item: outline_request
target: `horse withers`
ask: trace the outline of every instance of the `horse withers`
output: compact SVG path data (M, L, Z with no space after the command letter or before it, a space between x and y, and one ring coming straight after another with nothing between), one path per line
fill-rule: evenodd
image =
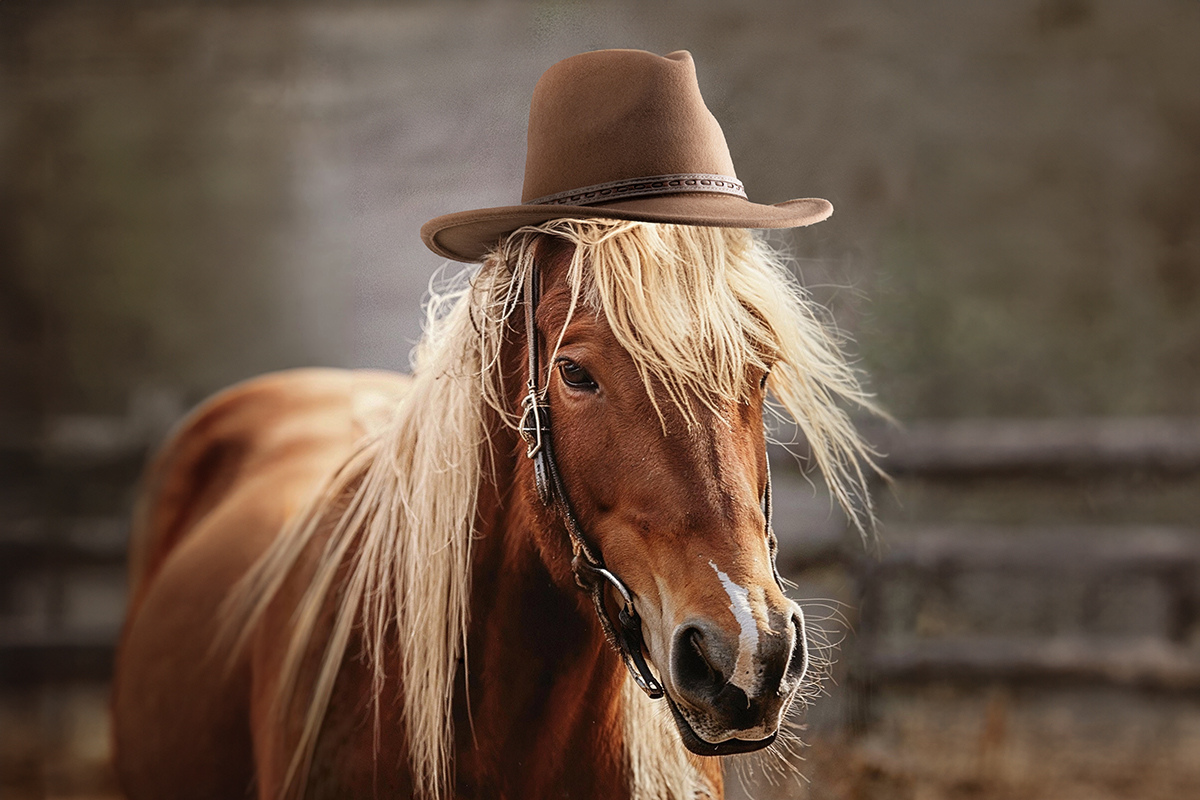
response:
M763 240L746 231L629 222L560 220L514 233L451 291L434 297L412 377L317 369L275 374L229 389L191 414L152 464L139 510L131 558L132 600L118 656L113 708L118 774L129 797L720 797L720 756L769 747L805 682L808 651L803 610L783 593L775 568L763 414L768 395L796 421L835 495L850 507L863 496L860 466L868 456L837 400L869 404L809 300Z

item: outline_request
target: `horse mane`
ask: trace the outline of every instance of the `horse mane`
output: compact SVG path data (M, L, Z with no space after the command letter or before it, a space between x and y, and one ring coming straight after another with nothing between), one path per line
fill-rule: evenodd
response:
M654 403L675 402L691 422L695 400L715 409L746 396L749 370L770 370L768 385L781 411L796 421L833 495L856 521L871 518L863 470L874 455L857 436L840 400L873 409L816 304L810 300L779 255L751 231L601 220L558 220L519 230L446 287L431 290L423 336L414 353L411 389L382 430L367 437L311 503L289 523L226 601L227 628L240 648L307 549L321 547L313 574L296 611L273 708L282 721L297 702L304 711L303 725L285 781L286 792L307 772L336 679L354 632L359 633L377 699L398 652L410 765L419 796L439 800L452 794L453 702L457 664L466 656L472 543L480 482L488 479L486 411L490 406L509 427L518 421L501 370L501 352L540 238L558 237L576 244L567 273L573 314L580 306L603 313L621 345L631 354ZM710 793L670 724L632 685L625 691L626 745L635 798L689 797ZM318 627L332 624L311 692L300 692L300 675ZM665 398L655 398L653 386L663 387Z

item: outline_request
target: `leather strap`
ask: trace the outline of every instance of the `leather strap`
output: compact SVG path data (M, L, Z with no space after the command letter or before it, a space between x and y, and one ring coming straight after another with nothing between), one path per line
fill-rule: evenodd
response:
M533 460L536 487L540 501L556 509L563 520L573 551L572 569L577 585L590 595L606 640L618 651L635 682L652 699L663 698L665 691L645 660L641 621L628 588L616 575L606 568L602 559L589 543L576 516L553 453L548 388L540 386L539 348L536 326L536 309L540 300L540 273L534 260L523 289L529 374L518 431L527 446L526 455ZM766 532L775 580L784 589L775 562L777 543L772 526L772 513L770 468L768 459L766 485L762 501ZM616 590L622 602L618 615L619 631L614 625L606 606L606 590L610 586Z

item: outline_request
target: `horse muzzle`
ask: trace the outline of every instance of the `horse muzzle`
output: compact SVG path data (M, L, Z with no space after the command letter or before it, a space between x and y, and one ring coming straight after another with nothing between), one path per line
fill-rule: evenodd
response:
M748 752L764 748L774 742L782 719L807 671L808 656L803 615L795 605L785 614L772 611L765 622L752 628L744 625L737 636L708 619L693 619L677 626L672 637L667 698L685 746L696 755L713 756Z

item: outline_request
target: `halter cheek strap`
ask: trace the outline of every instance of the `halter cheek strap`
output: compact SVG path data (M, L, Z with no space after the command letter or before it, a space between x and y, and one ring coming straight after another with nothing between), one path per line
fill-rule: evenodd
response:
M525 325L527 336L528 369L527 392L522 401L522 412L517 431L526 445L526 456L532 459L538 496L543 504L556 508L564 522L573 551L572 569L577 585L590 595L606 639L617 650L635 682L652 699L661 699L665 693L661 684L654 676L645 658L641 619L636 610L630 591L616 575L605 567L603 560L586 540L554 458L547 387L540 387L539 351L535 321L536 309L540 299L540 274L534 262L524 284ZM775 563L777 543L771 524L772 509L770 471L768 461L767 480L762 501L769 550L775 579L782 591L783 585ZM606 588L611 585L621 598L622 605L618 615L619 631L614 626L606 606Z
M640 617L635 609L631 593L621 580L606 568L602 560L586 540L572 506L553 454L547 387L540 387L539 352L534 315L540 298L539 272L534 264L525 282L524 299L529 374L518 431L527 446L526 455L533 460L536 488L541 502L557 509L565 524L573 551L572 569L577 585L590 595L606 639L617 650L637 685L652 699L660 699L665 691L650 669L643 654L643 640ZM615 628L605 605L605 590L611 584L623 601L618 618L620 631Z

